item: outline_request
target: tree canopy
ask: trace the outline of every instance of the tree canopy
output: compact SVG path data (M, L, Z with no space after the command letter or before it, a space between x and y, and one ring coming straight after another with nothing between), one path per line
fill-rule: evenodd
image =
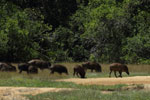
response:
M0 3L0 61L26 61L35 58L40 58L45 60L56 61L89 61L97 61L103 63L119 62L126 63L139 63L150 64L150 21L150 1L146 0L35 0L1 0Z

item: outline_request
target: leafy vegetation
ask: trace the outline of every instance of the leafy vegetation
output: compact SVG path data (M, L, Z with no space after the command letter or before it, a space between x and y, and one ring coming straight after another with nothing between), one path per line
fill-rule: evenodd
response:
M150 64L150 22L149 23L150 17L150 8L149 6L150 2L147 0L70 0L64 0L66 1L58 0L45 0L47 1L39 0L34 1L30 0L1 0L0 3L0 60L3 61L27 61L34 58L39 58L50 61L54 62L61 61L78 61L78 62L90 60L93 61L98 61L104 63L118 62L129 63L135 63Z

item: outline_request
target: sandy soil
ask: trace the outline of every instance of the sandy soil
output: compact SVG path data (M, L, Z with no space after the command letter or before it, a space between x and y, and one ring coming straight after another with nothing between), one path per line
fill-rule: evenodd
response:
M131 86L123 88L126 89L138 89L140 88L146 90L150 90L150 76L137 76L135 77L130 77L116 78L112 77L114 78L89 78L83 79L77 78L63 79L55 80L58 81L72 82L77 84L90 85L94 84L97 85L109 85L124 84L128 84ZM31 95L35 95L46 92L55 92L67 90L70 91L74 89L68 88L39 88L27 87L29 88L25 87L0 87L0 100L29 100L22 95L26 95L30 94ZM138 87L134 85L137 84L143 84L143 87ZM103 91L104 93L106 92L104 91ZM106 93L108 92L107 90Z
M57 92L66 90L69 91L73 90L74 89L66 88L39 88L27 87L29 88L25 87L0 87L0 100L27 100L29 99L25 98L26 97L22 95L30 95L28 94L32 95L36 95L41 93L50 92Z
M59 81L72 82L77 84L90 85L94 84L95 85L109 85L124 84L150 84L150 76L137 76L133 77L130 77L116 78L115 77L111 78L84 78L86 79L76 78L64 79L56 80Z

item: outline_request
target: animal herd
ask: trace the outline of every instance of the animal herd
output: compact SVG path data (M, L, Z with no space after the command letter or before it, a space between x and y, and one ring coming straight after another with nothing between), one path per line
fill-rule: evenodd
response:
M34 59L32 60L31 60L25 63L22 63L18 64L18 69L20 74L21 74L23 70L24 71L28 74L37 74L38 72L38 67L41 70L48 69L50 70L50 74L54 74L56 72L60 74L65 73L67 75L69 75L68 71L66 67L66 66L60 64L56 64L52 65L51 64L50 62L38 59ZM73 76L75 76L76 74L76 76L81 78L85 78L85 77L87 70L87 69L91 70L91 72L95 71L96 72L102 72L102 68L100 64L95 62L86 62L80 65L75 65L73 69ZM110 70L109 77L111 77L112 70L113 72L114 70L114 74L116 78L118 77L122 77L122 72L126 72L129 76L129 73L127 65L119 63L114 63L110 64ZM17 71L16 67L9 63L0 62L0 71L4 71L15 72ZM119 76L116 75L116 72L119 72Z

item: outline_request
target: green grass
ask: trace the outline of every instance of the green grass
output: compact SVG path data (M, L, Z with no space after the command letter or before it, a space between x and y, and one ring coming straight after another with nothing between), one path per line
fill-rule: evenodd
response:
M49 70L45 70L43 71L39 70L39 73L34 75L30 74L28 76L26 72L24 72L21 74L20 74L17 72L0 72L0 86L21 86L32 87L30 86L37 87L49 87L53 86L54 81L53 80L59 79L72 78L76 78L77 76L74 77L73 74L73 67L77 64L82 64L80 63L60 63L66 66L69 72L69 75L64 74L60 75L58 73L52 74L51 75ZM150 65L128 65L130 73L129 77L134 76L146 76L150 75ZM88 78L97 78L108 77L109 75L109 64L102 64L102 73L91 72L90 70L87 71L86 76ZM127 77L128 76L124 71L123 73L123 77ZM112 73L111 77L115 77L114 74L115 73ZM63 84L63 82L57 82L57 84Z
M150 90L149 92L147 91L134 91L136 90L128 91L117 91L112 93L104 94L99 90L89 89L79 89L81 90L67 91L66 91L54 93L51 92L37 95L35 96L31 96L31 95L27 97L31 100L150 100Z
M24 72L21 74L20 74L17 72L0 72L0 86L6 86L25 87L46 87L65 88L73 88L76 90L70 91L65 91L54 93L48 93L40 94L36 96L27 96L31 99L29 100L150 100L150 92L142 91L133 91L135 90L129 91L120 91L121 88L126 85L121 84L119 85L108 86L98 85L79 85L74 83L68 82L59 82L53 81L57 79L76 78L77 76L74 77L73 74L73 67L77 64L82 64L80 63L60 63L66 66L69 72L69 75L65 75L65 74L60 75L57 73L56 73L52 75L49 70L45 70L43 71L39 70L39 73L34 75L35 74L29 74L29 75ZM128 65L128 66L130 73L129 77L136 76L146 76L150 75L150 65ZM87 71L86 76L88 78L99 78L108 77L109 75L109 64L102 64L102 73L91 72L90 70ZM112 93L108 94L104 94L100 91L104 91L105 90L113 91ZM123 77L127 77L128 75L125 73L123 73ZM114 73L112 73L112 77L114 77Z
M127 86L125 85L115 85L111 86L95 85L80 85L70 82L57 82L53 80L49 79L42 79L36 78L32 76L19 76L15 77L12 77L8 79L1 79L0 82L0 86L8 86L23 87L48 87L63 88L68 88L83 89L95 89L95 90L97 89L102 90L115 89L119 89L124 86Z

